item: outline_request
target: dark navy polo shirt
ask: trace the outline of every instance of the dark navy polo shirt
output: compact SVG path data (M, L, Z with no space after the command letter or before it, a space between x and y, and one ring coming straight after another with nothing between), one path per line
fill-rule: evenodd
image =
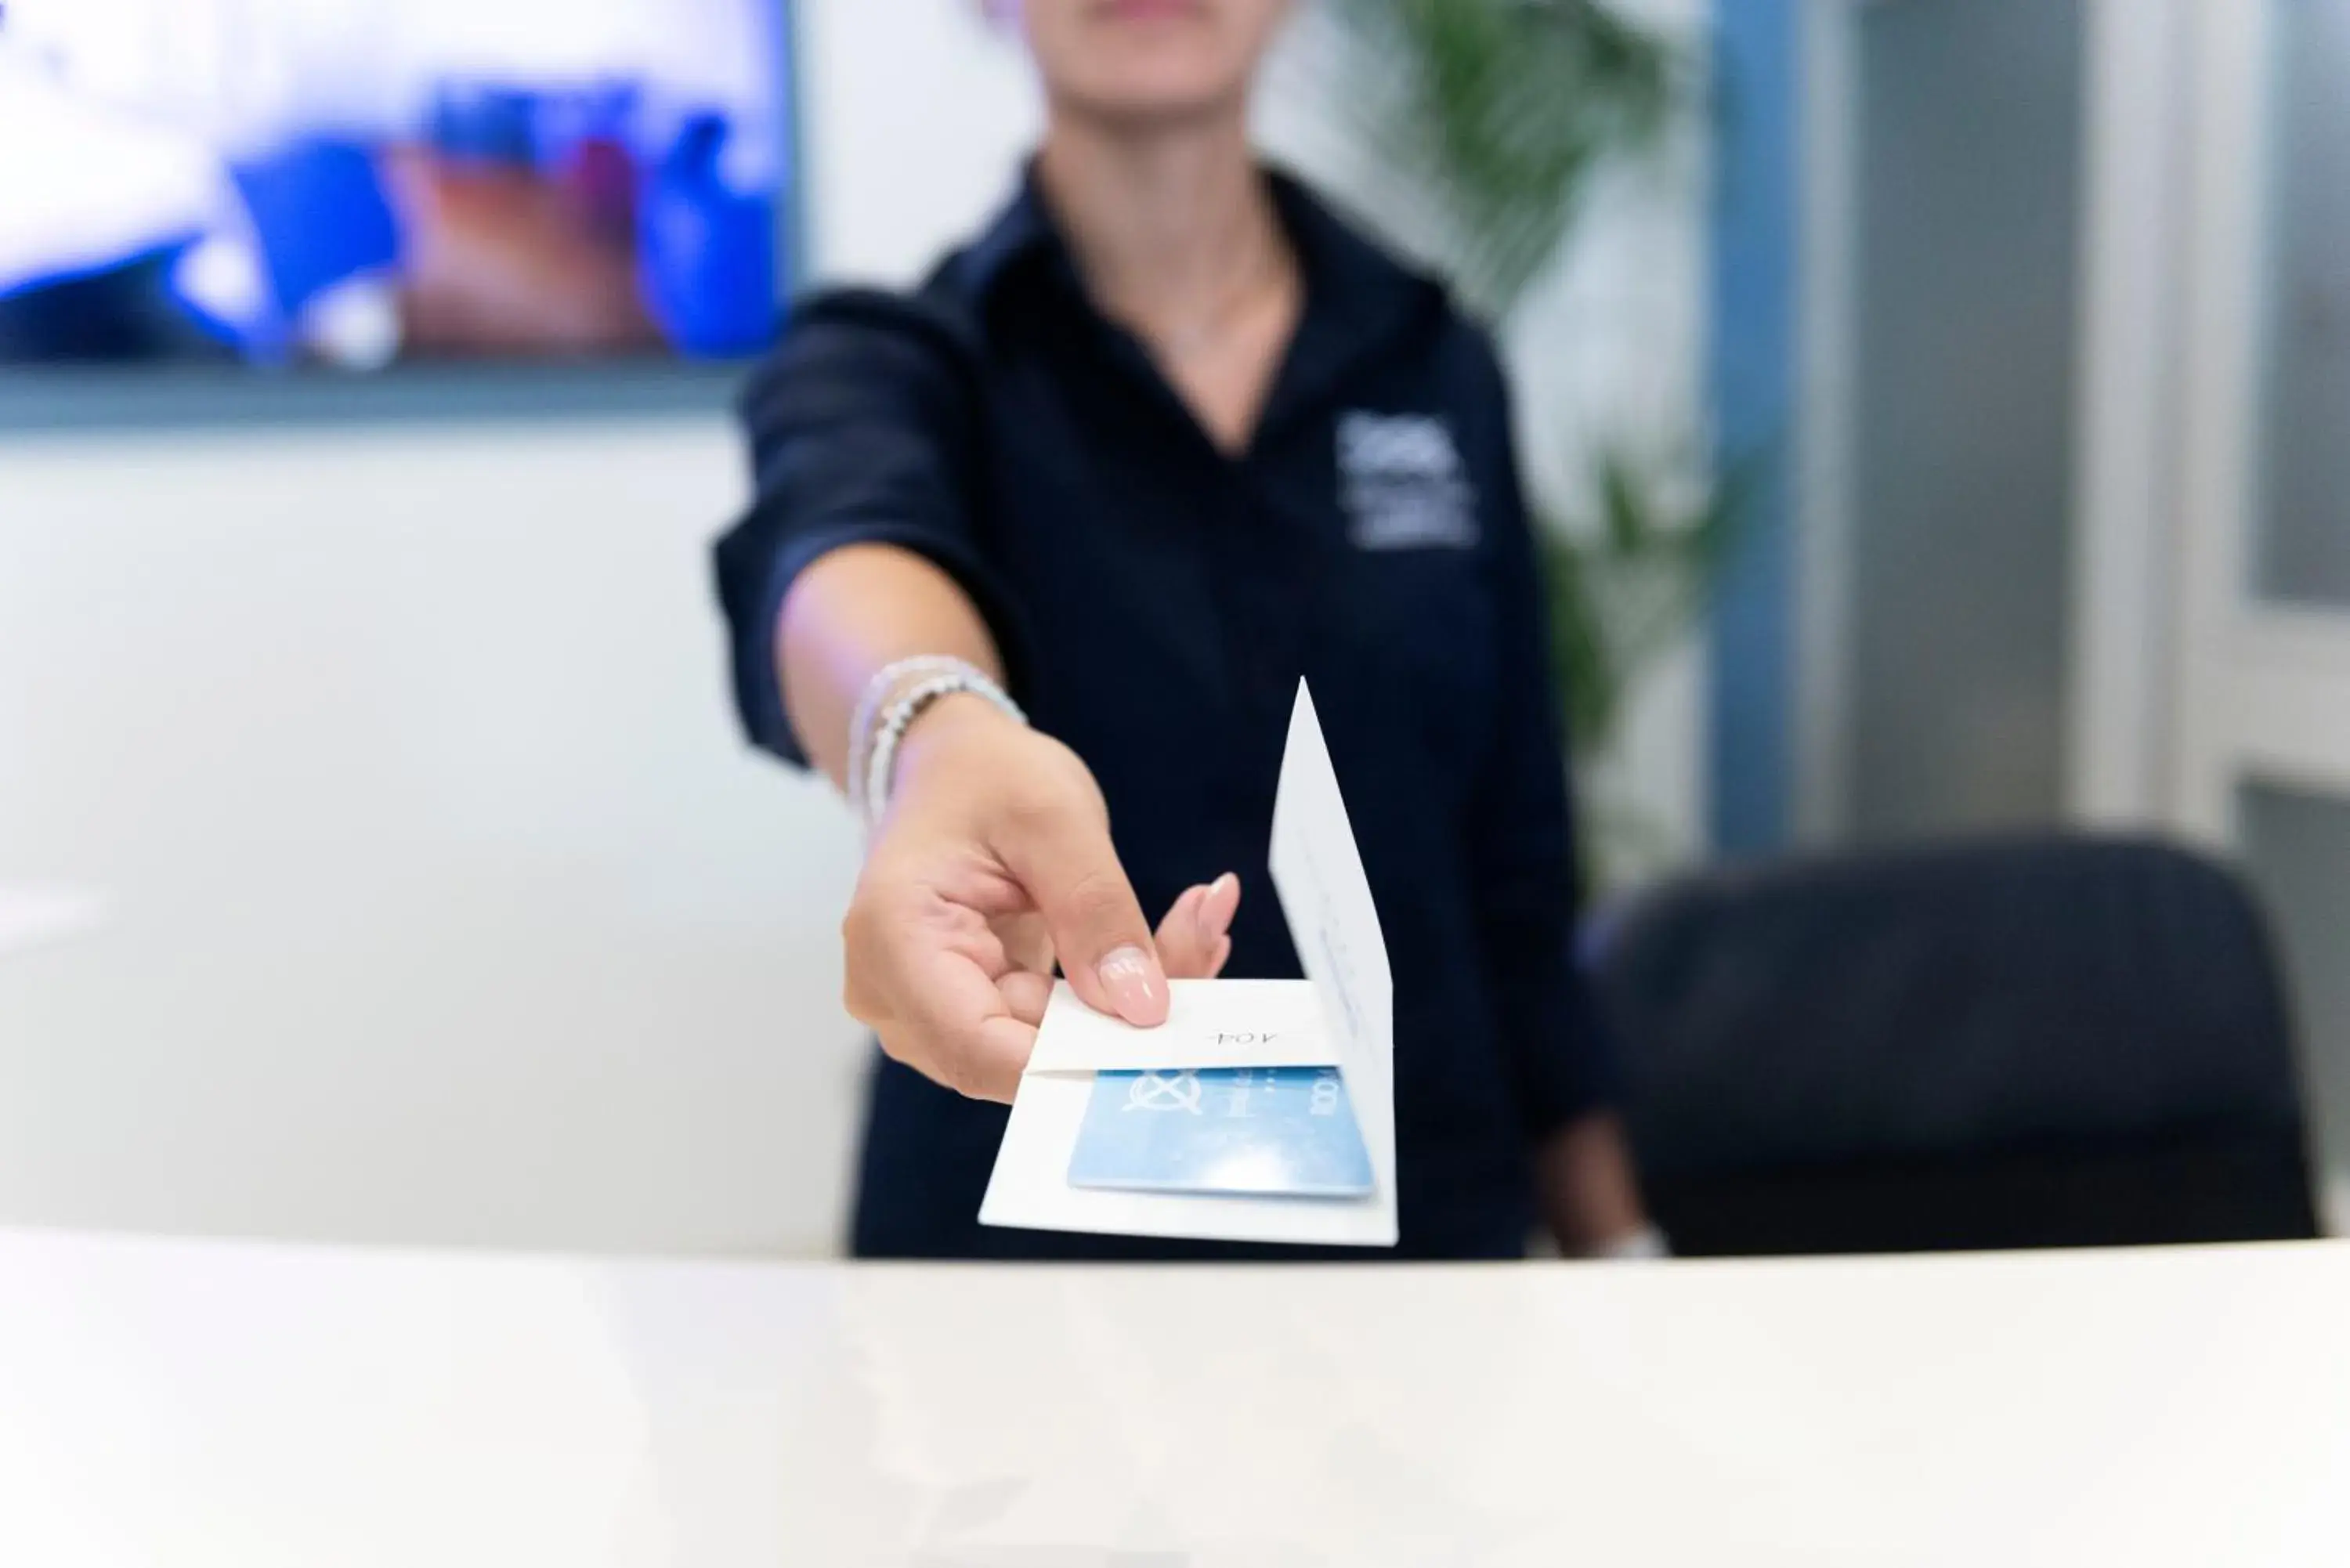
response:
M1270 818L1290 708L1301 675L1310 683L1380 915L1394 978L1401 1252L1429 1258L1519 1254L1533 1221L1532 1147L1606 1096L1596 1014L1572 961L1574 858L1558 701L1550 677L1542 589L1514 461L1506 394L1491 345L1431 282L1403 268L1284 177L1273 177L1279 212L1303 265L1305 307L1245 452L1216 447L1133 337L1094 309L1034 185L912 296L839 292L808 300L742 400L755 465L756 500L716 549L741 711L756 742L801 763L773 669L773 625L794 574L828 549L880 541L921 553L961 582L993 628L1019 701L1089 764L1107 801L1116 844L1145 910L1156 919L1185 887L1232 868L1245 882L1228 974L1276 977L1300 973L1267 872ZM875 1069L852 1243L862 1255L1108 1257L1245 1255L1245 1249L982 1229L975 1217L1006 1116L884 1060Z

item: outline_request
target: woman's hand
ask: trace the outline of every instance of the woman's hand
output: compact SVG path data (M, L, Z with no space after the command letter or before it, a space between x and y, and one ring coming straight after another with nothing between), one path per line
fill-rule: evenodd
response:
M1231 873L1180 896L1154 938L1112 846L1107 809L1091 774L1066 745L1018 724L976 697L949 696L920 716L902 742L889 811L874 840L844 927L847 1005L895 1058L968 1096L1010 1102L1031 1052L1058 958L1074 990L1090 1006L1139 1026L1157 1026L1168 1014L1167 978L1211 978L1230 956L1229 929L1241 890Z

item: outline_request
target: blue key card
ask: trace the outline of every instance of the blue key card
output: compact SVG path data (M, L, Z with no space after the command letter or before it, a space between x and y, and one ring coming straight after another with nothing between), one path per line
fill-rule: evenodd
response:
M1287 1066L1097 1072L1071 1159L1068 1179L1075 1187L1294 1197L1353 1197L1372 1191L1373 1171L1339 1073L1336 1067Z

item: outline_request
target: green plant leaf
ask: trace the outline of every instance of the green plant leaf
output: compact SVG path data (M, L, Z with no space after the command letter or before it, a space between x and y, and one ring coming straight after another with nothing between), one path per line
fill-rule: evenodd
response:
M1590 175L1602 161L1651 145L1689 99L1688 67L1669 44L1590 0L1333 0L1354 44L1353 74L1364 89L1345 96L1367 138L1448 222L1451 271L1471 304L1496 320L1505 315L1559 248Z
M1694 503L1675 504L1669 496L1695 489L1682 474L1654 475L1621 454L1608 453L1600 458L1598 524L1579 526L1555 517L1539 520L1553 626L1555 663L1573 738L1586 752L1603 748L1615 738L1626 697L1641 673L1681 639L1700 612L1737 532L1752 476L1746 466L1731 469Z

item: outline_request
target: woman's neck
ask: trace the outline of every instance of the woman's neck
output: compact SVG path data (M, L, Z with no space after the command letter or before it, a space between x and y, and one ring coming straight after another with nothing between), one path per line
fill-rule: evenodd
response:
M1250 149L1244 121L1235 118L1131 132L1056 121L1045 140L1036 165L1042 188L1091 292L1105 311L1153 338L1164 339L1210 328L1258 288L1281 276L1288 264L1286 244L1268 191Z

